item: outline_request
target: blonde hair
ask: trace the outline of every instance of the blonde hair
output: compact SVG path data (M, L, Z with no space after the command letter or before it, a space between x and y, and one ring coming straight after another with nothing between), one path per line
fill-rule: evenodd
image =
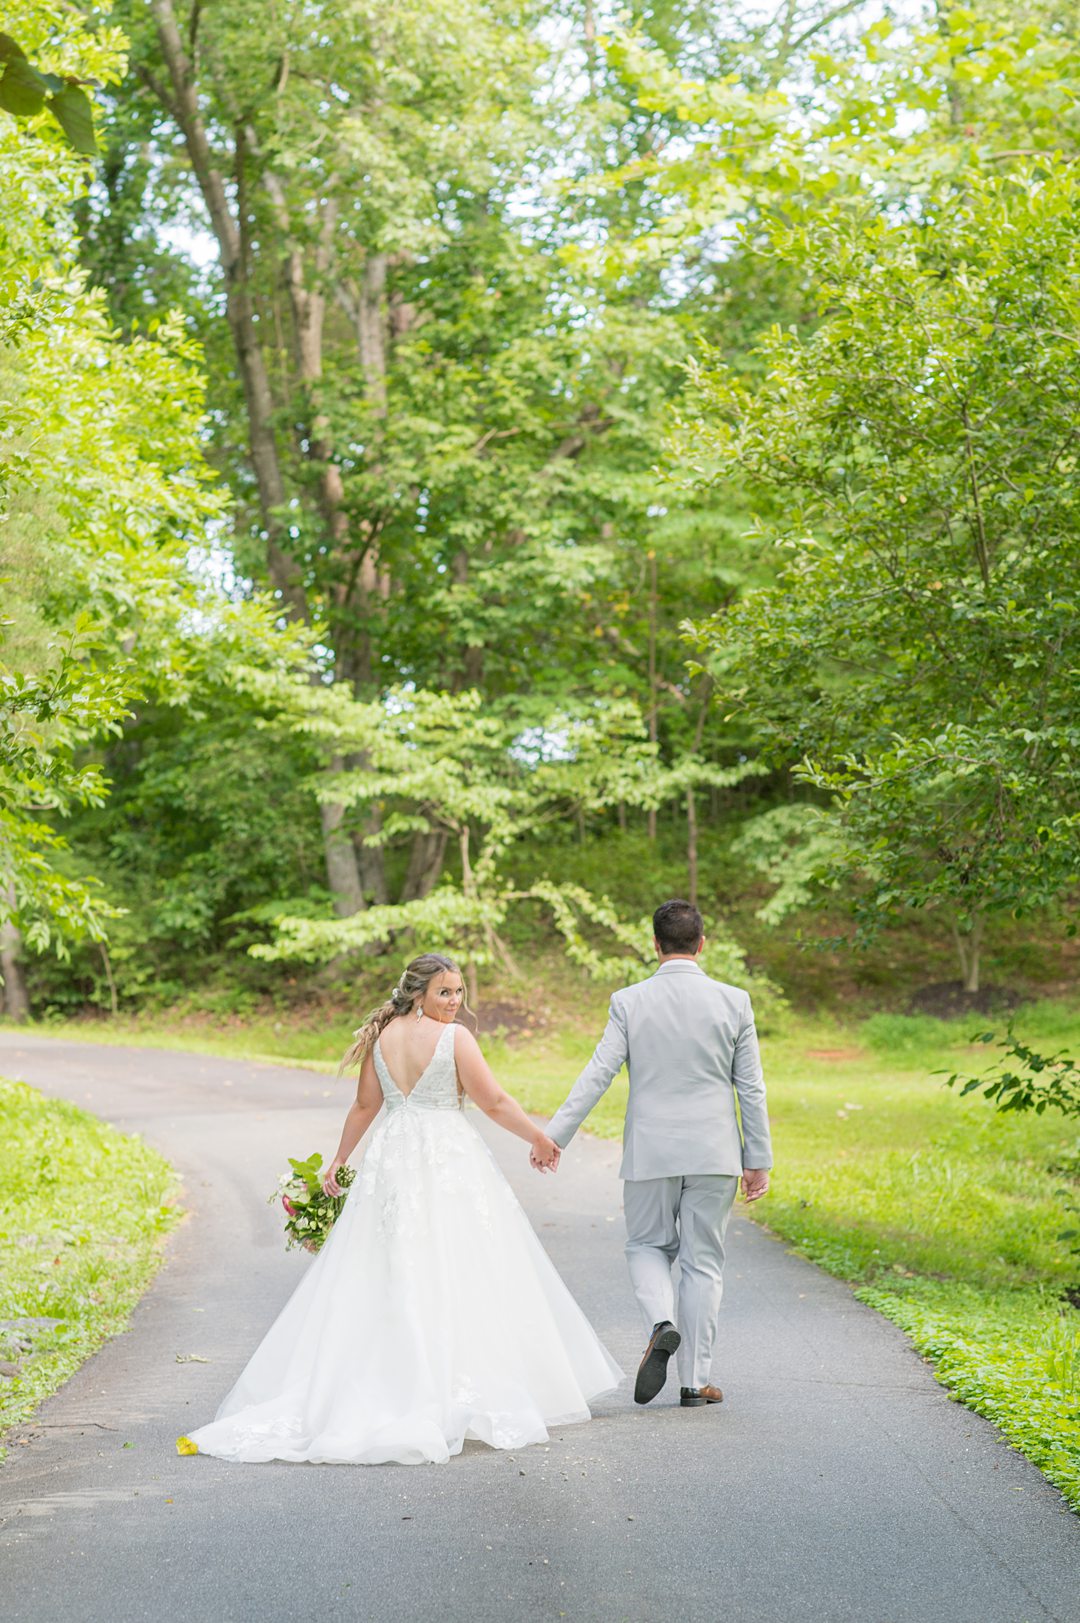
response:
M361 1065L381 1032L392 1020L411 1012L424 997L431 982L437 975L447 972L461 972L458 964L447 956L436 953L424 953L409 962L387 1000L372 1011L353 1035L354 1040L342 1059L338 1072L353 1070ZM464 998L459 1012L465 1013L468 1029L475 1031L477 1022Z

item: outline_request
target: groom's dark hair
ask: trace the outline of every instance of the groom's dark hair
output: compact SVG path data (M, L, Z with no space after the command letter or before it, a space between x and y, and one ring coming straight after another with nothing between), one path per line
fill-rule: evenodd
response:
M672 899L658 907L653 916L654 933L662 953L695 953L703 936L703 921L701 913L693 904L681 899Z

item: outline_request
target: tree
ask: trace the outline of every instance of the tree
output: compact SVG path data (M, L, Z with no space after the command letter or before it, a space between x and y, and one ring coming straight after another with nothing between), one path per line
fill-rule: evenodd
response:
M86 180L86 166L48 122L26 123L0 111L0 260L2 276L0 391L5 457L0 473L0 562L5 602L0 669L0 920L8 1010L26 1012L17 956L19 945L65 951L72 937L101 938L112 909L93 880L63 873L56 860L64 845L56 820L76 807L100 803L107 786L93 751L118 733L137 698L152 694L180 707L200 683L228 682L237 660L290 669L307 657L307 648L276 631L265 603L233 604L192 572L189 561L225 510L203 455L203 384L192 345L174 320L125 344L117 341L101 296L86 289L66 208ZM14 22L35 60L67 77L116 78L121 63L116 34L88 32L64 9L29 3Z
M336 687L317 690L294 684L291 700L280 711L279 724L290 739L302 733L331 757L363 756L364 769L318 780L318 793L346 806L377 801L384 809L377 838L386 843L408 830L439 836L451 846L452 870L420 897L330 920L322 908L272 903L250 910L248 918L273 926L274 938L250 948L255 958L325 963L384 939L412 938L450 944L463 960L475 1002L478 967L495 961L514 978L519 972L502 931L512 913L528 908L547 914L571 960L600 978L639 977L652 966L650 921L624 918L598 891L535 872L525 884L513 876L511 858L537 832L585 811L595 813L617 804L653 806L687 784L710 781L710 768L699 761L681 765L673 782L632 703L604 699L542 717L531 704L494 713L474 689L455 695L403 689L376 703L357 703ZM745 969L740 950L718 930L710 942L711 966L718 972ZM281 690L253 673L252 694L268 705Z
M425 939L452 940L465 961L475 986L476 966L498 959L515 974L513 961L499 931L512 905L528 901L554 902L556 921L582 915L623 939L610 906L575 888L515 886L503 868L508 849L531 831L584 805L593 808L649 797L656 760L632 705L598 701L589 714L550 714L538 725L531 706L516 715L491 713L474 689L456 695L402 689L379 701L357 702L336 688L315 690L298 687L280 719L288 734L307 733L331 759L361 758L364 767L317 779L318 794L343 806L379 803L382 812L375 840L385 844L404 832L416 832L451 845L456 873L410 899L330 921L320 912L301 914L275 903L254 911L252 916L273 922L277 940L252 949L256 956L326 961L405 931ZM265 684L256 676L252 685L257 696Z
M560 342L545 345L534 323L552 313L530 293L528 253L507 236L504 219L515 176L531 158L533 71L539 59L527 7L489 8L461 0L452 18L416 5L358 7L322 26L317 13L267 18L263 9L181 14L170 0L153 0L151 29L131 13L135 64L166 122L154 135L187 163L216 244L241 401L229 402L234 428L246 438L260 563L285 610L302 621L323 623L335 679L367 697L402 671L411 628L394 599L431 596L425 557L448 552L450 641L438 640L445 682L476 681L489 629L475 611L471 569L488 565L494 544L526 551L529 538L513 510L524 480L537 495L548 466L575 456L601 423L588 394L565 410L548 390L553 367L566 373ZM388 899L380 846L343 824L342 808L322 803L329 881L343 915ZM485 361L476 345L478 319L488 298L501 299L509 331ZM499 463L500 442L520 437L527 453Z
M706 360L698 372L698 398L708 423L706 454L782 501L787 520L773 535L788 557L778 588L754 593L700 627L725 701L743 706L769 750L800 760L799 775L835 805L845 844L838 865L860 874L854 907L864 929L877 929L906 908L940 908L954 930L966 990L978 989L983 921L999 912L1025 913L1056 900L1074 880L1079 804L1077 674L1069 654L1079 553L1075 425L1080 399L1080 311L1076 303L1078 190L1068 165L1049 163L998 178L969 177L967 192L927 201L914 221L844 210L774 235L773 251L803 265L818 294L821 322L811 333L775 330L762 342L762 381L748 383Z
M282 14L254 31L244 10L218 15L161 1L149 28L142 8L121 11L132 33L133 74L111 102L103 187L87 213L87 257L125 326L142 319L183 285L183 274L161 258L159 223L212 232L217 254L210 285L182 298L211 358L216 457L241 500L235 551L242 573L269 582L294 613L324 622L332 676L365 701L403 681L454 692L477 686L493 703L530 685L550 710L599 688L638 702L669 765L696 730L678 621L742 568L737 505L660 492L655 472L665 405L678 391L695 321L652 263L608 281L583 268L576 246L653 210L646 193L554 189L546 171L584 180L612 156L642 157L679 121L628 101L623 75L599 50L588 15L576 19L590 86L554 69L535 7L460 5L457 43L429 7L369 5L319 30L318 13ZM437 881L445 843L418 833L376 843L379 804L351 812L323 803L344 875L339 912L410 898ZM650 8L644 24L671 54L721 63L705 13L694 14L695 44L674 8ZM714 758L710 712L701 749Z

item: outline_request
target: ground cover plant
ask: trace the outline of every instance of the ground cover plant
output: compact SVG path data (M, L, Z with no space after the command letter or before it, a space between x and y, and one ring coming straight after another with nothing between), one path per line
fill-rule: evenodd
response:
M0 1078L0 1135L5 1145L4 1172L0 1187L0 1363L0 1435L25 1418L108 1338L126 1328L131 1311L161 1263L161 1239L179 1218L175 1177L167 1162L138 1137L120 1133L73 1104L47 1099L24 1083Z

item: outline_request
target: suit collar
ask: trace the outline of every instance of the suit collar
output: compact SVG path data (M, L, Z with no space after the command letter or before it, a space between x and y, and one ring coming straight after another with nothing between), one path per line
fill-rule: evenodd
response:
M691 959L675 958L659 964L653 974L682 973L692 973L698 975L705 975L699 963Z

